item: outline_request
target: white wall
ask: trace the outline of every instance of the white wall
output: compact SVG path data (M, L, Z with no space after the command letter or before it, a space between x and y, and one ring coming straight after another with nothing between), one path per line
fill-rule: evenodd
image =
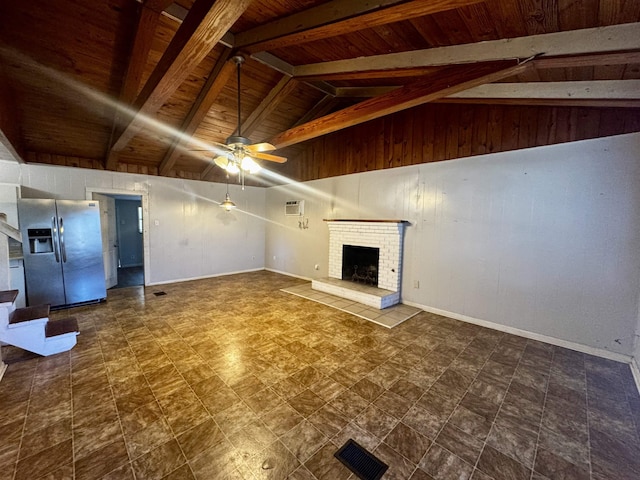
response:
M635 332L638 326L638 301L640 280L640 133L620 136L345 176L268 189L267 196L267 216L271 220L266 229L266 268L312 278L327 276L328 229L322 218L404 219L412 222L406 231L402 300L438 310L628 356L633 354ZM304 199L310 229L298 230L297 219L283 216L284 201Z
M328 261L328 229L322 218L408 219L413 224L406 229L403 298L408 302L625 355L632 355L638 323L638 300L640 286L640 133L621 136L346 176L269 189L230 187L230 195L239 208L228 214L215 204L224 198L225 186L220 184L52 166L24 165L0 160L0 183L21 184L29 196L84 199L87 188L124 191L149 195L149 205L150 283L161 283L265 267L309 278L326 276ZM285 200L306 199L305 218L309 218L309 229L298 229L298 217L284 217Z
M0 159L0 183L14 183L22 186L23 196L35 198L85 199L87 189L109 192L117 191L135 194L148 194L149 202L148 223L149 259L147 283L154 284L210 276L246 270L261 269L264 265L264 215L265 189L247 186L243 192L238 185L230 185L230 196L239 207L231 212L226 212L217 206L225 197L226 185L212 183L64 167L36 165L22 165Z
M640 392L640 316L639 314L638 322L635 334L635 347L633 353L634 365L633 363L632 368L638 389Z

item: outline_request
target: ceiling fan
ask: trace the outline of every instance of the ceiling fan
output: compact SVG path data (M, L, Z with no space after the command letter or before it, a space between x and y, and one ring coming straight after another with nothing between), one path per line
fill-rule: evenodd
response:
M211 142L216 146L227 151L214 158L214 163L230 174L240 174L240 179L244 186L244 173L256 173L262 168L255 160L265 160L279 163L283 163L287 161L285 157L264 153L277 149L272 144L264 142L260 143L252 144L248 137L242 136L241 127L241 101L240 76L241 66L244 61L244 57L237 55L231 58L236 63L237 69L237 128L234 135L229 136L224 143Z

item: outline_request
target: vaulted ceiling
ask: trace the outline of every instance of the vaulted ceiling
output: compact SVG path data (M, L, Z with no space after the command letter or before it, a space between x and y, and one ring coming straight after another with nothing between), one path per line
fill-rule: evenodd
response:
M278 149L275 153L295 163L311 140L427 103L564 106L640 109L640 2L625 0L322 0L112 0L85 2L78 0L0 1L0 145L21 161L220 181L225 173L212 163L212 152L202 151L234 134L237 122L235 54L246 58L241 73L241 133L255 142L271 141Z

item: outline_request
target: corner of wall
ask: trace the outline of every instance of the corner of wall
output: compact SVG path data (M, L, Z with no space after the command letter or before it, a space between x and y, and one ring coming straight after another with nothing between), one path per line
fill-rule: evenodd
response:
M640 309L639 307L638 319L638 323L636 329L634 341L634 347L630 364L630 366L639 394L640 392Z
M638 391L640 394L640 369L639 360L637 356L636 356L631 359L630 365L631 371Z

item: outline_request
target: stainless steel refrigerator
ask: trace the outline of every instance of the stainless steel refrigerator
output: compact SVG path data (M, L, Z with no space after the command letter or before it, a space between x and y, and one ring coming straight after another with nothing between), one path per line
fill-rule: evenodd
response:
M18 202L19 222L23 240L23 248L27 301L27 305L50 304L52 308L101 300L106 298L99 205L97 201L52 200L48 199L23 199Z

